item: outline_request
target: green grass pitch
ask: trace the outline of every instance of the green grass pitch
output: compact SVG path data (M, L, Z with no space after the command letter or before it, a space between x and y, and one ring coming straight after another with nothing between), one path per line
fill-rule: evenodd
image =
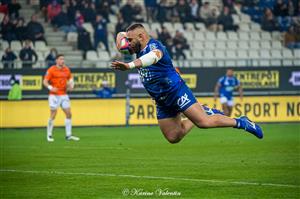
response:
M265 134L264 140L260 140L251 135L232 128L222 129L200 129L194 128L187 137L178 144L172 145L167 142L157 126L143 127L95 127L73 128L73 133L82 139L78 142L69 142L64 140L64 128L54 128L55 143L46 143L45 129L1 129L0 137L1 151L0 173L1 199L12 198L20 199L75 198L91 199L96 198L237 198L300 198L300 124L262 124Z

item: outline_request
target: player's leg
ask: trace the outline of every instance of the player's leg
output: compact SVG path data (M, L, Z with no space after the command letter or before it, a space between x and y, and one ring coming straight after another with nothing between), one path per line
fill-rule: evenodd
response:
M65 125L66 139L68 140L72 140L76 141L81 140L78 137L72 136L72 114L70 106L70 100L68 96L66 94L65 96L61 96L62 101L61 105L62 109L65 114L66 118L65 121Z
M228 116L230 117L232 114L234 103L233 98L232 98L230 99L229 99L227 103L228 111Z
M188 118L182 119L179 113L176 117L170 118L159 119L158 122L160 128L165 138L171 143L178 143L193 127L194 125Z
M259 138L263 138L263 134L261 128L256 124L252 122L246 117L236 118L234 119L220 114L208 115L205 112L199 103L195 103L192 105L183 112L185 116L191 120L197 127L202 128L207 128L228 127L232 127L236 128L243 129Z
M227 101L228 101L226 97L222 96L220 99L220 102L222 106L222 109L224 113L224 115L229 116L230 116L229 111L228 104L227 106Z
M57 112L57 108L59 105L57 97L54 95L49 95L48 99L50 110L50 117L47 124L47 141L52 142L54 141L52 131L53 133L54 124L54 120L56 116Z

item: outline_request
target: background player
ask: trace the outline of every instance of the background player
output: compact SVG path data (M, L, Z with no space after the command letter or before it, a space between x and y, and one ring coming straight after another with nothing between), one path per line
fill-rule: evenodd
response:
M232 112L234 103L233 96L233 91L238 89L241 101L242 101L243 97L243 90L239 80L234 76L234 73L232 69L228 69L226 73L226 75L221 77L216 84L214 92L214 100L216 103L218 92L220 97L220 102L222 105L222 109L225 115L230 117Z
M256 124L252 122L245 116L240 118L233 119L220 114L216 114L208 115L197 101L190 90L180 76L175 70L170 57L166 49L159 41L152 39L146 31L142 24L134 24L127 28L127 36L130 46L130 53L137 53L137 59L129 63L117 61L111 62L112 69L123 70L121 71L137 68L144 86L156 103L158 124L166 139L171 143L178 143L191 129L195 125L200 128L227 127L233 127L243 129L261 139L263 135L261 128ZM183 120L181 119L180 113L182 113L189 119Z
M52 134L54 124L54 120L57 113L57 108L60 106L65 114L66 116L65 122L66 138L68 140L73 140L78 141L79 139L78 137L72 136L72 130L71 117L72 117L70 105L70 100L67 94L67 90L72 90L74 86L74 83L70 69L64 64L64 55L58 54L56 57L56 65L51 66L47 71L46 75L45 75L43 83L45 87L49 89L49 98L48 98L50 109L50 118L48 122L47 129L47 141L52 142L54 141Z

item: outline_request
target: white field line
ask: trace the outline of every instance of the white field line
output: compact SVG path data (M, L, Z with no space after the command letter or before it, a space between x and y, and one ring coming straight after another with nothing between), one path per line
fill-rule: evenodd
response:
M86 176L95 176L112 177L131 178L152 179L162 180L179 181L199 182L217 184L215 183L222 184L227 184L242 185L261 186L282 187L296 188L300 188L300 185L287 184L267 183L252 182L240 181L220 180L211 179L204 179L188 178L174 177L152 176L146 176L132 175L120 174L100 173L96 173L86 172L88 173L80 172L73 172L51 171L26 170L4 169L0 169L0 172L22 173L42 174L51 175L65 175Z

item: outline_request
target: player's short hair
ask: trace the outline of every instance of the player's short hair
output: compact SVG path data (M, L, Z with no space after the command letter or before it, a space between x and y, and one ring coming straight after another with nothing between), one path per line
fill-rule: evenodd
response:
M144 30L144 26L143 25L139 23L136 23L131 25L127 28L126 32L134 30L138 28L143 28Z
M64 57L64 54L57 54L56 57L57 60L59 57Z

